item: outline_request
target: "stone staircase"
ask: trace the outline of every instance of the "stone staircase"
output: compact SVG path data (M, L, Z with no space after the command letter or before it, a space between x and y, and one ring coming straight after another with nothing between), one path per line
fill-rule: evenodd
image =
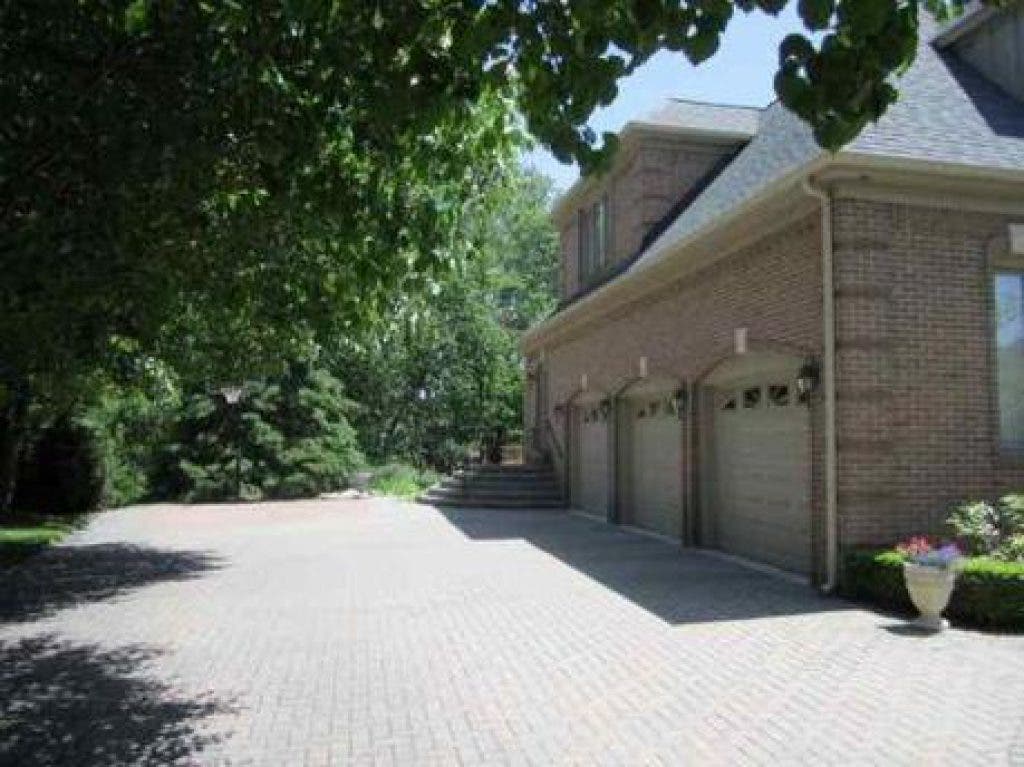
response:
M556 476L549 465L480 465L457 471L430 489L419 498L421 502L439 506L494 508L564 508Z

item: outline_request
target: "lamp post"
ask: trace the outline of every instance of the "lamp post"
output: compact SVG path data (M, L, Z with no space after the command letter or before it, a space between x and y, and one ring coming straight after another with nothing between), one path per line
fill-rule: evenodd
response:
M235 422L235 446L236 450L235 463L236 498L241 501L241 463L242 455L241 432L241 420L238 407L245 389L241 386L225 386L220 389L220 393L227 405L233 410Z

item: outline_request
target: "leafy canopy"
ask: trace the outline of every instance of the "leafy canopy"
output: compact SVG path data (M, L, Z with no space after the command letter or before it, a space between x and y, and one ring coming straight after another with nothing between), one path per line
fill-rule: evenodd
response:
M431 292L394 297L386 317L334 341L325 352L326 365L345 381L346 390L360 405L353 418L366 453L376 461L400 459L447 469L466 456L469 447L501 438L521 425L522 377L517 342L521 331L551 311L557 299L558 242L547 212L551 199L550 181L533 173L518 172L491 188L467 216L461 236L473 255L439 280Z
M777 14L787 0L637 0L613 2L407 0L391 3L320 0L193 2L178 0L100 0L84 3L39 0L0 3L0 269L0 374L8 391L28 378L41 390L65 388L121 352L124 343L205 377L234 377L306 355L324 340L381 312L388 295L428 287L437 271L450 268L465 206L511 158L519 120L560 158L577 158L586 169L598 168L614 147L613 136L600 140L586 124L594 109L613 100L618 82L661 49L681 51L694 63L712 56L735 11ZM896 98L890 78L912 59L921 5L944 13L962 0L797 0L800 15L811 35L793 35L782 44L776 87L782 101L811 123L821 144L837 148Z

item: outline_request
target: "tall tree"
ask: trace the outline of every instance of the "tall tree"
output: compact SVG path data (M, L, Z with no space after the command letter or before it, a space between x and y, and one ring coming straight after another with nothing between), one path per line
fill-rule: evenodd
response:
M378 460L400 458L429 463L443 470L465 455L468 448L521 424L521 362L516 343L523 330L553 309L557 297L558 238L547 214L552 188L548 179L533 173L510 172L501 184L495 184L467 217L463 237L473 254L425 294L396 295L386 318L339 339L334 352L334 365L352 397L362 405L354 420L368 455Z
M608 135L603 146L585 122L596 107L612 101L619 81L661 49L684 52L695 63L711 56L735 11L778 13L787 0L635 0L603 3L503 0L408 0L388 4L347 0L196 2L181 0L97 0L90 2L0 0L0 409L0 505L9 494L8 458L16 453L29 397L68 398L123 340L201 376L232 376L306 355L311 347L379 310L386 296L420 287L451 259L465 201L472 199L514 142L513 113L556 154L596 168L615 146ZM896 95L889 77L912 59L920 4L943 11L962 0L798 0L803 23L821 39L796 34L783 42L776 86L782 100L811 122L822 144L835 148L883 111Z

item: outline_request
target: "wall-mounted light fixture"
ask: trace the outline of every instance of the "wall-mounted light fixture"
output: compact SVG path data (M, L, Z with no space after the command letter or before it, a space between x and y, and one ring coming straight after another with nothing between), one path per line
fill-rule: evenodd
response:
M600 413L602 420L607 421L610 415L612 406L609 399L606 398L601 400L599 408L600 408Z
M674 392L672 396L672 404L676 415L681 419L685 414L688 402L688 393L685 387L681 387Z
M818 387L820 380L820 370L817 362L813 360L807 360L801 367L798 373L796 381L796 387L802 401L808 401L809 397Z

